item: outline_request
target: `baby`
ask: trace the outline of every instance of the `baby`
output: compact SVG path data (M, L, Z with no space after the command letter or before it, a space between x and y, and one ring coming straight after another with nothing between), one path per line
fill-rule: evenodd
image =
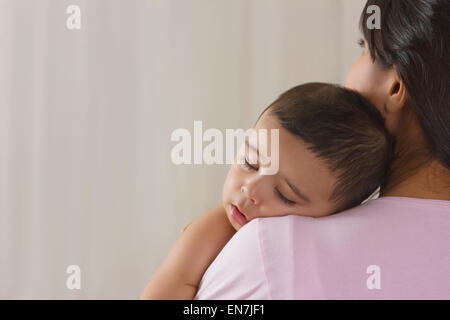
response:
M236 162L230 169L223 188L223 203L229 215L231 224L238 230L243 225L254 218L290 215L299 215L315 217L327 216L356 206L371 195L383 182L393 151L393 142L384 126L383 120L377 109L356 92L329 84L311 83L295 87L284 93L261 114L254 129L279 129L279 171L274 175L260 175L261 165L248 163L248 148L257 149L246 140L245 154L241 152L238 156L243 158L242 165Z
M193 299L203 274L232 235L247 223L256 218L292 215L323 217L357 206L371 195L379 186L383 185L393 153L394 143L384 126L384 122L379 111L358 93L335 85L320 83L307 83L293 88L284 93L262 112L254 127L256 131L266 129L269 135L271 130L278 129L279 169L275 174L263 174L264 167L268 165L266 160L257 157L257 161L249 161L249 149L259 155L257 146L252 144L253 139L247 139L235 162L230 169L224 184L222 196L223 208L217 208L201 216L187 228L151 280L141 298L154 299ZM271 138L267 141L269 151Z

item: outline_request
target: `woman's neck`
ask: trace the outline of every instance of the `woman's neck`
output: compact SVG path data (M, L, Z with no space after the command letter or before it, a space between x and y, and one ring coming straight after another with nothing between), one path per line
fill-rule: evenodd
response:
M450 200L450 169L441 164L433 158L433 154L412 108L406 108L403 112L401 119L396 132L393 133L396 138L395 155L390 167L387 180L380 190L380 196L397 196L429 199Z
M395 177L388 180L385 186L381 191L380 196L393 196L418 198L444 200L450 200L450 170L435 160L433 160L417 169L410 175L401 181L395 181Z

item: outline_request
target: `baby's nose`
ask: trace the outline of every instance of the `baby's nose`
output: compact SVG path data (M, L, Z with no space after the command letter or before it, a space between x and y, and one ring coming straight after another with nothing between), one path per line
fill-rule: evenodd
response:
M257 191L253 186L244 185L242 186L241 187L241 192L255 205L259 205L260 203L260 198Z

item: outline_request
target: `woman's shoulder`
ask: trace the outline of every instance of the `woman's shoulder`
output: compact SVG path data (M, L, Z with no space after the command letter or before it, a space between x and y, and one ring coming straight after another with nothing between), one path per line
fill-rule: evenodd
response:
M431 270L438 275L446 275L450 261L448 255L450 239L450 202L446 201L393 197L385 197L371 200L355 208L323 218L314 218L297 216L258 219L258 236L267 277L269 292L272 297L288 296L297 298L320 297L324 295L331 297L357 296L368 297L373 293L365 287L366 268L372 265L380 266L384 273L384 277L397 280L384 283L386 297L395 297L408 294L409 287L413 296L419 296L416 285L436 280L439 276L430 276L427 271ZM430 282L424 288L424 292L443 285ZM354 279L347 283L340 279ZM407 276L403 274L405 270L409 272ZM420 263L427 260L426 266ZM292 279L298 279L294 285Z

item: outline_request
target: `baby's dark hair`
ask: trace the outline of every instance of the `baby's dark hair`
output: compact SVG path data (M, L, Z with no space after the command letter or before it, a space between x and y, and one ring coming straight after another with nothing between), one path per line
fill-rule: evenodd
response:
M282 94L266 109L269 113L277 118L281 126L300 138L309 145L308 149L327 165L330 170L337 175L337 181L330 199L337 204L335 213L357 206L375 192L378 187L383 187L394 152L394 140L385 127L383 119L379 111L368 101L357 92L337 85L322 83L307 83L292 88Z

